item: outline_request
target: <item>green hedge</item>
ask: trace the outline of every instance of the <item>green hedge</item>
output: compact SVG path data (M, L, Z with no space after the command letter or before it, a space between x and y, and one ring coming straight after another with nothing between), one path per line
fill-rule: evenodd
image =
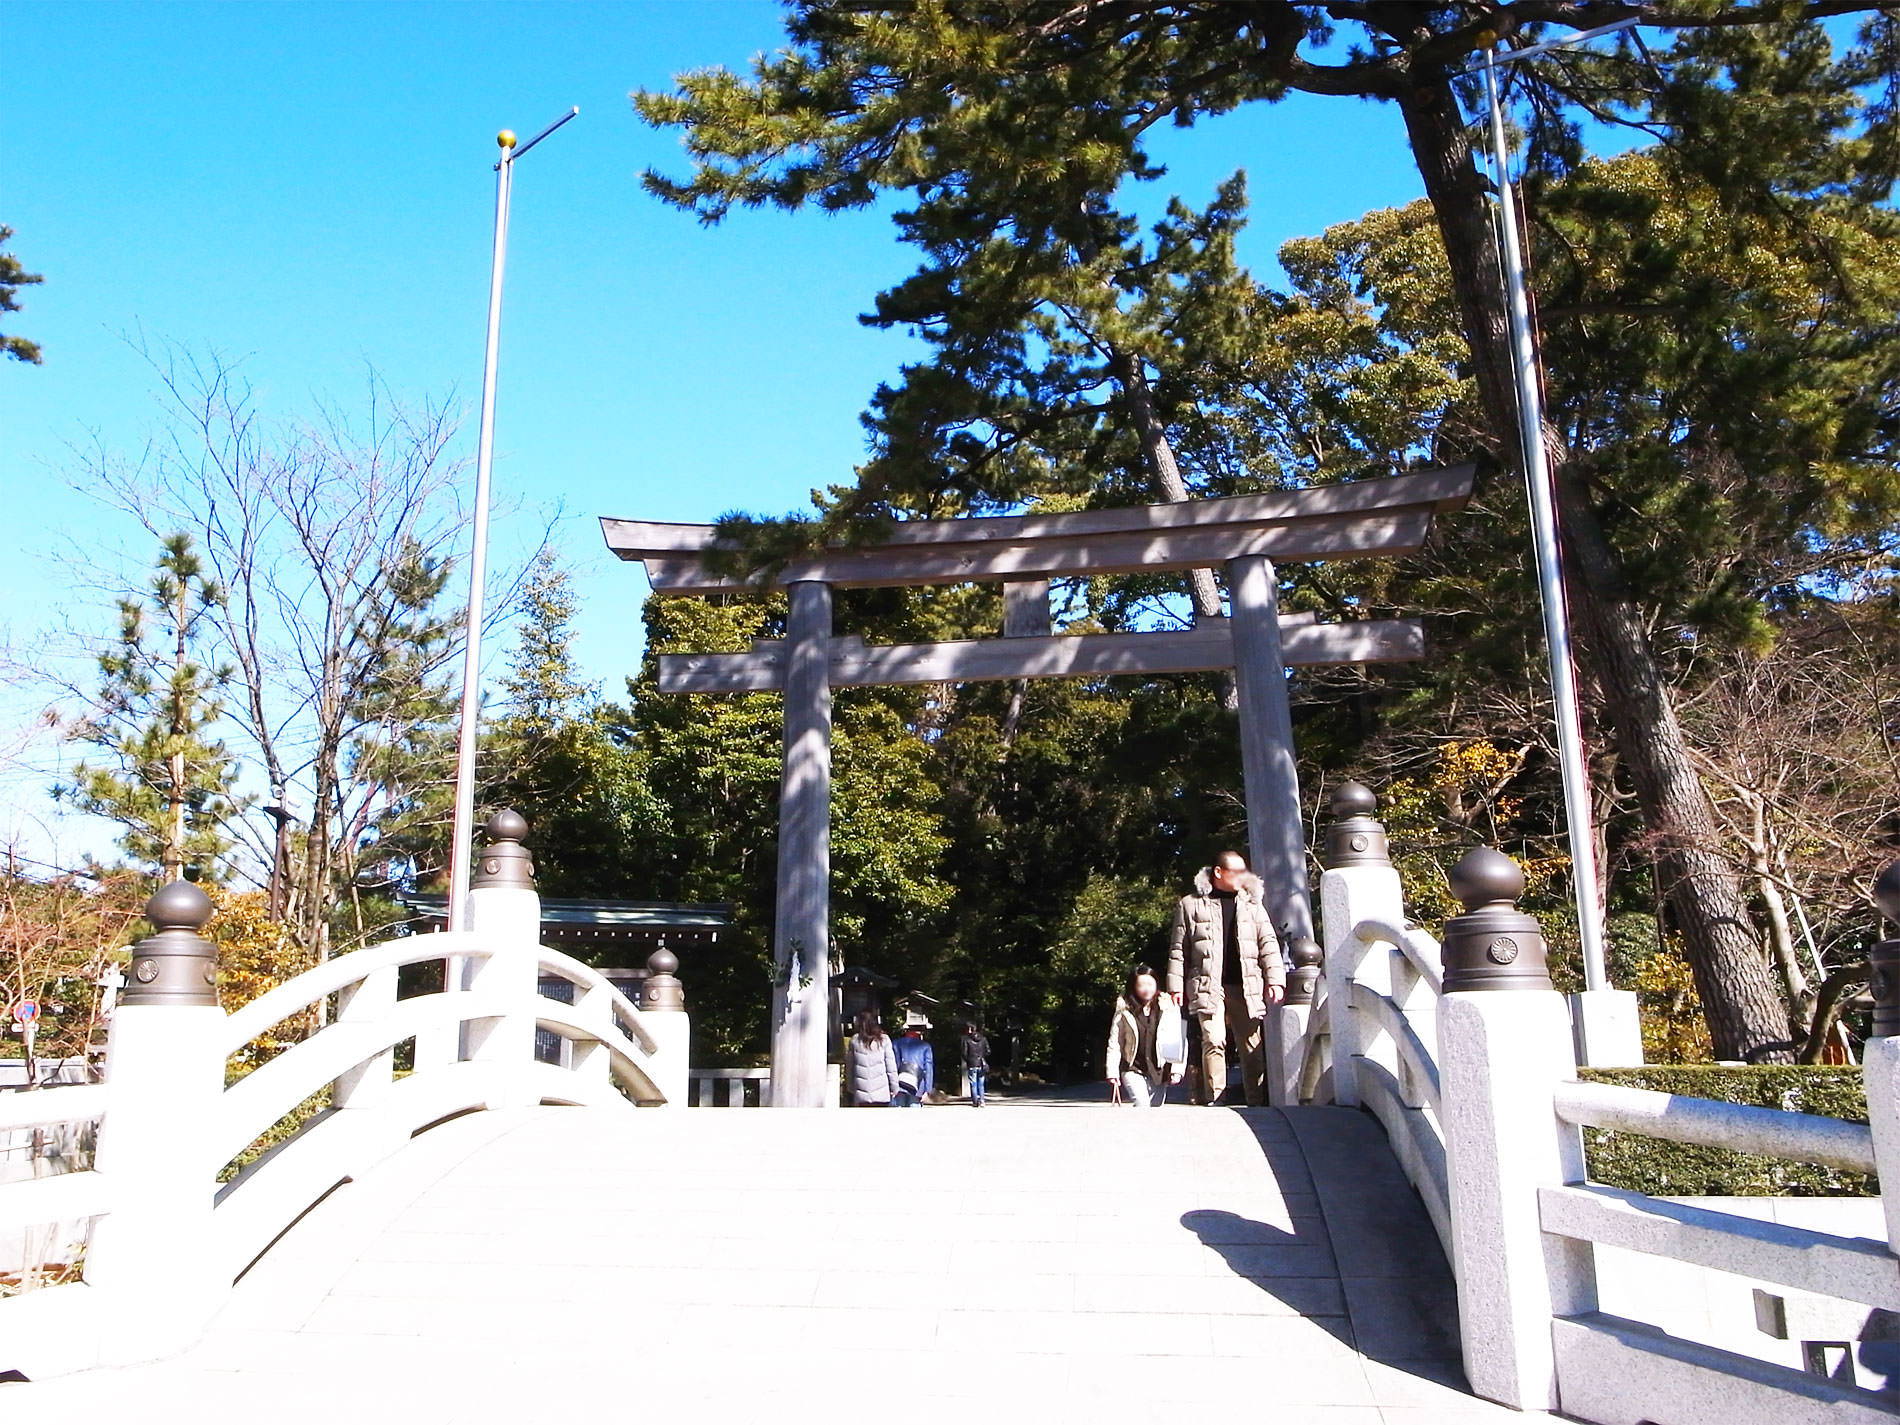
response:
M1878 1183L1869 1175L1596 1129L1585 1130L1589 1178L1610 1186L1658 1196L1721 1195L1746 1196L1877 1196ZM1589 1081L1866 1122L1868 1114L1860 1069L1841 1066L1735 1066L1693 1065L1580 1070L1580 1077Z

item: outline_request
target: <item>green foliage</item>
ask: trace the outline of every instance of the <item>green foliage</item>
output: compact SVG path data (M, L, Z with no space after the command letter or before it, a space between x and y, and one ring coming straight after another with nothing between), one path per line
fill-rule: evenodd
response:
M447 653L459 633L460 616L441 610L451 563L413 539L401 539L389 551L378 579L377 598L358 609L350 641L367 674L359 687L340 761L345 783L375 790L355 811L354 825L347 825L341 869L347 878L337 907L344 936L360 944L379 928L375 915L365 913L364 894L388 888L434 858L451 812L459 698L447 680Z
M67 738L95 748L106 757L105 766L81 761L55 795L124 827L119 844L133 860L172 881L189 871L206 879L219 880L233 843L226 826L242 809L234 792L237 764L223 742L209 733L224 713L222 695L233 675L228 666L207 665L203 649L210 642L223 592L207 575L189 535L178 533L165 539L146 595L118 601L119 639L97 657L101 686L91 711L66 726Z
M1865 1174L1589 1128L1585 1133L1589 1177L1608 1186L1660 1196L1719 1195L1748 1196L1876 1196L1879 1185ZM1720 1101L1867 1122L1867 1108L1860 1070L1849 1066L1699 1066L1580 1070L1584 1080Z
M872 539L888 519L1022 505L1053 510L1150 498L1163 443L1192 495L1363 478L1418 459L1492 458L1509 449L1515 426L1490 215L1460 105L1478 97L1464 70L1487 35L1525 44L1586 23L1546 6L1080 6L1046 0L789 7L787 48L742 75L704 70L634 101L649 123L681 129L692 172L648 177L649 190L711 223L748 204L833 211L905 195L895 220L922 260L866 320L918 332L931 352L870 402L871 459L796 532ZM1675 708L1707 688L1722 657L1760 654L1815 604L1892 604L1900 479L1892 448L1900 246L1887 200L1895 172L1896 22L1872 14L1845 51L1807 7L1768 4L1717 20L1713 4L1686 14L1652 45L1627 35L1511 71L1530 124L1527 205L1553 439L1571 551L1599 804L1608 823L1609 912L1631 972L1648 976L1668 1041L1692 1052L1670 973L1685 955L1725 1043L1774 1037L1775 999L1720 871L1683 875L1678 847L1716 839L1695 779L1664 774L1693 759ZM1344 617L1425 615L1435 651L1418 669L1309 672L1294 683L1308 770L1356 770L1415 816L1418 913L1444 911L1436 860L1482 836L1505 839L1528 865L1563 975L1575 966L1526 516L1518 482L1494 477L1418 558L1285 570L1286 606ZM1127 212L1135 186L1160 179L1145 134L1294 90L1396 103L1430 198L1285 246L1285 291L1255 284L1231 259L1245 199L1238 175L1198 208L1177 197L1146 234ZM984 954L1009 961L1087 882L1060 856L1049 900L1032 912L968 887L1011 884L1006 855L1063 841L978 772L984 761L1031 773L1044 717L1065 753L1110 757L1089 698L958 689L928 728L948 803L959 910L974 910ZM1475 819L1423 770L1445 746L1488 745L1517 761L1507 826L1479 801ZM1127 627L1169 580L1129 578L1071 590L1083 627ZM1167 857L1121 862L1121 828L1105 819L1092 855L1103 874L1174 878ZM1637 126L1660 142L1612 160L1589 157L1583 120ZM1074 815L1116 815L1141 799L1093 784ZM1181 705L1175 738L1199 746L1200 716ZM1873 818L1858 834L1892 838L1891 818Z
M44 276L27 272L15 255L0 250L0 315L19 311L18 291L21 287L42 283ZM0 350L13 359L38 365L42 362L41 348L37 343L20 336L0 333ZM4 249L13 236L14 230L0 223L0 249Z

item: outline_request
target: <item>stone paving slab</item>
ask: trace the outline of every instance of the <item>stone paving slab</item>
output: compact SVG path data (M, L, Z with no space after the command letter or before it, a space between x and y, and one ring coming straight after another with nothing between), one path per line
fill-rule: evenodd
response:
M430 1131L374 1176L333 1193L250 1271L204 1342L176 1361L0 1388L0 1416L23 1419L441 1422L541 1421L595 1408L657 1422L829 1421L857 1410L898 1413L907 1421L1121 1418L1242 1410L1283 1425L1450 1425L1520 1418L1463 1391L1450 1278L1423 1212L1368 1120L1347 1110L1177 1110L1143 1114L1018 1103L999 1113L947 1106L914 1113L609 1113L567 1108L475 1115Z

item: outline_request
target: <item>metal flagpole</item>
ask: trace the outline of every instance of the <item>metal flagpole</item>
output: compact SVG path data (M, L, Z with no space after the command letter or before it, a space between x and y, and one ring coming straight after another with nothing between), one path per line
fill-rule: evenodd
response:
M476 749L479 713L480 651L501 310L513 163L579 112L577 106L517 149L514 131L503 129L496 138L503 155L494 167L497 175L496 210L478 448L477 476L470 558L470 591L468 596L448 904L448 929L464 929L472 858Z
M1590 789L1585 764L1581 722L1551 478L1544 439L1542 393L1530 326L1528 301L1512 185L1509 178L1503 118L1491 55L1487 50L1484 67L1502 232L1501 243L1507 292L1525 479L1527 484L1541 604L1548 649L1560 764L1586 990L1608 989Z

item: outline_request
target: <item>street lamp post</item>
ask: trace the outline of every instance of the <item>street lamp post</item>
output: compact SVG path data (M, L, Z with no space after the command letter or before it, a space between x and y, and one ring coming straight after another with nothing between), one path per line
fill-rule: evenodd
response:
M465 646L448 899L448 927L452 930L466 929L466 901L471 870L475 791L475 764L479 709L480 651L501 310L513 166L527 152L578 114L578 105L518 148L515 132L505 129L496 137L503 154L495 165L497 180L495 222L478 447L477 476L470 560L470 582L465 631Z
M1544 434L1542 386L1530 324L1528 298L1500 99L1492 53L1487 49L1483 65L1501 229L1500 242L1506 289L1523 462L1551 678L1560 767L1586 990L1607 990L1603 916L1597 894L1598 876L1593 817L1552 483ZM1553 44L1530 47L1507 56L1507 62L1628 27L1633 19L1587 31Z

